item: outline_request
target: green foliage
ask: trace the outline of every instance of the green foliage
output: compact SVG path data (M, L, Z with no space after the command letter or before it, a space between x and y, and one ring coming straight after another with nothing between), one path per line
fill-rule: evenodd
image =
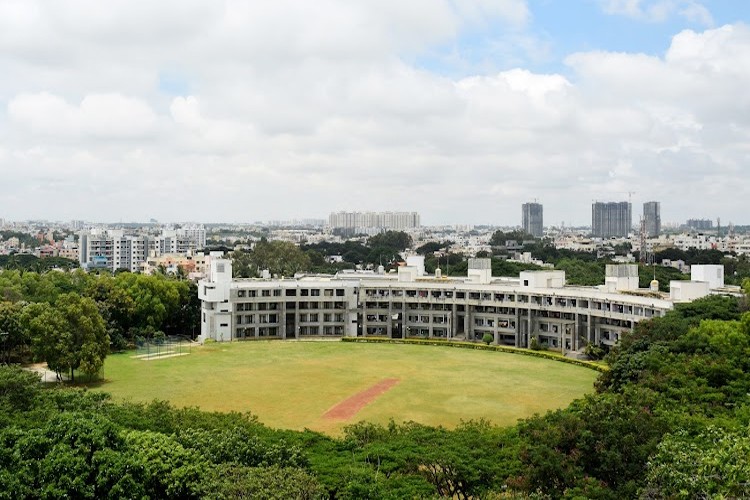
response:
M602 346L593 344L594 343L588 343L584 349L584 352L589 359L594 360L599 360L603 358L606 353Z
M40 258L30 254L13 254L9 255L0 255L0 269L13 270L17 270L23 272L31 272L42 273L54 269L71 270L79 267L78 261L62 257L48 257Z
M447 248L454 243L450 241L446 241L444 242L429 242L422 245L416 249L416 253L420 255L429 255Z
M411 247L413 242L411 236L404 232L400 231L387 231L371 237L367 241L368 246L374 249L379 247L392 249L395 252L399 252Z
M531 235L521 230L517 230L505 232L499 230L494 232L489 242L490 246L505 246L507 241L515 241L519 244L525 241L535 240L535 238Z
M670 281L683 280L689 280L691 277L674 268L661 266L649 266L639 265L639 286L642 288L649 288L651 280L656 279L659 283L659 290L663 292L669 292Z
M12 353L19 353L26 347L30 346L30 340L22 326L21 321L21 317L23 309L21 305L17 303L5 302L0 302L0 363L10 363Z
M40 378L37 374L12 366L0 366L0 413L9 413L30 410L35 404L40 392Z
M482 340L486 345L490 345L494 340L494 336L493 335L489 333L485 333L483 336Z
M708 498L747 498L750 494L750 440L746 429L737 432L713 426L709 426L697 436L691 436L687 431L679 431L674 434L667 435L657 448L657 452L649 462L646 483L641 494L651 498L672 498L679 499Z
M327 498L325 491L314 476L299 468L274 466L266 467L253 467L232 466L220 469L214 484L215 489L214 494L217 498L228 499L239 499L254 498L270 500L313 500Z
M592 286L604 284L605 279L605 273L606 263L603 261L586 261L578 259L563 258L555 263L555 268L566 271L566 283L573 285Z
M233 273L235 277L258 277L263 270L269 270L272 275L291 276L299 272L309 271L311 267L310 257L296 245L290 242L282 241L272 241L260 240L250 252L238 251L232 253L233 265Z
M30 304L23 309L22 322L32 339L32 348L36 358L47 361L49 368L59 373L70 372L72 380L75 369L91 376L97 374L102 368L104 359L109 351L109 339L104 322L95 303L92 299L74 294L66 294L59 297L55 306L44 303Z

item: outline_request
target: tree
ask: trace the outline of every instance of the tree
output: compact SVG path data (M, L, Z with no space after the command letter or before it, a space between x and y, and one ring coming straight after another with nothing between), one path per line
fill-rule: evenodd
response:
M12 355L14 352L18 353L21 349L29 345L29 340L24 331L21 324L21 316L23 308L20 304L8 302L0 302L0 363L9 363Z
M646 486L640 495L644 498L746 498L750 495L750 440L745 431L737 433L711 426L697 436L690 436L685 430L669 435L658 445L657 452L649 462Z
M416 253L422 255L427 255L449 247L454 243L450 241L446 241L444 242L428 242L422 245L416 249Z
M534 240L535 238L531 235L521 230L516 230L508 232L504 232L499 230L494 232L489 242L491 246L505 246L507 241L514 241L521 243L524 241Z
M50 369L58 373L70 372L71 381L74 381L74 371L79 370L90 376L99 372L109 351L109 337L103 320L96 304L92 299L74 294L66 294L59 297L55 307L42 303L29 305L24 309L22 321L31 335L33 348L36 357L46 361Z
M494 336L490 333L485 333L482 339L483 342L487 345L491 344L494 340Z
M262 270L268 270L272 274L283 276L292 276L299 272L309 271L311 264L310 257L296 245L290 242L282 241L268 241L262 240L256 244L252 252L236 252L232 253L233 263L233 274L237 277L257 277Z
M400 231L386 231L386 232L373 236L368 239L368 244L371 248L382 247L390 248L398 252L402 251L412 246L412 238L407 233Z

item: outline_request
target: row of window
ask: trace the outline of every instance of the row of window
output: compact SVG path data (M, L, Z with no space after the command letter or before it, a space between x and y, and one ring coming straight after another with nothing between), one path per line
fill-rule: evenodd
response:
M530 295L507 293L477 292L468 292L468 300L483 300L499 302L509 302L530 303L540 306L575 307L599 310L650 317L656 314L655 309L623 304L612 303L605 301L547 296ZM467 298L467 292L448 290L418 290L414 289L400 290L367 289L364 294L369 298L408 297L443 299L463 299ZM389 308L388 302L366 302L365 307L370 308Z
M282 296L282 289L247 290L240 289L236 291L238 298L269 297L278 297ZM303 297L308 296L341 297L345 296L345 289L299 289L299 296ZM284 290L284 296L289 297L297 296L298 289L294 288L289 288Z

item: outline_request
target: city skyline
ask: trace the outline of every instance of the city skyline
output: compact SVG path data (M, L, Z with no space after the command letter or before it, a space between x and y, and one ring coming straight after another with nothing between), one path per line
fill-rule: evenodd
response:
M747 224L750 187L745 181L750 137L750 102L739 98L750 83L750 4L725 0L575 0L563 3L546 0L458 0L300 4L296 2L112 2L8 0L0 8L0 136L0 218L109 221L188 220L203 222L250 222L258 220L320 218L337 211L419 212L424 225L461 224L519 226L518 205L535 198L545 206L545 225L587 226L592 201L661 202L660 220L680 222L693 218Z

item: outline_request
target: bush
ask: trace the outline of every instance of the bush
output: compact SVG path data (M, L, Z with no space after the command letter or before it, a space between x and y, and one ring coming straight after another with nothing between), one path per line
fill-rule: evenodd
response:
M537 337L532 337L532 338L529 344L529 347L531 350L538 351L542 350L542 346L539 342Z
M489 333L485 333L482 339L483 342L487 345L491 344L494 340L494 336L493 335Z
M594 360L599 360L603 358L605 354L605 350L599 345L591 344L591 343L585 346L584 352L588 357L589 359Z

